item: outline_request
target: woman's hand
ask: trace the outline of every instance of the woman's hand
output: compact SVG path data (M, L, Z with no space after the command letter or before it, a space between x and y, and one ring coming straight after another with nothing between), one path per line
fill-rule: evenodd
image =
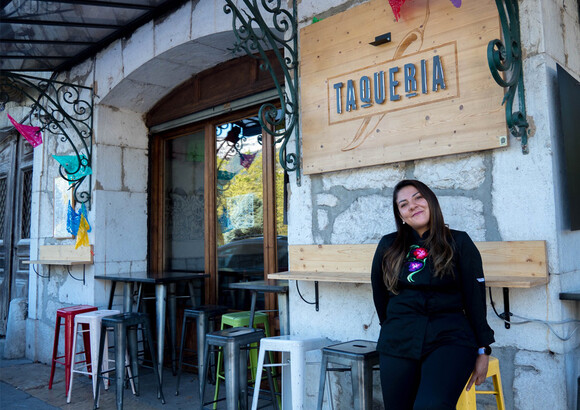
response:
M475 364L475 367L466 388L466 391L469 391L475 382L475 385L481 385L485 380L487 375L489 360L489 355L482 354L477 357Z

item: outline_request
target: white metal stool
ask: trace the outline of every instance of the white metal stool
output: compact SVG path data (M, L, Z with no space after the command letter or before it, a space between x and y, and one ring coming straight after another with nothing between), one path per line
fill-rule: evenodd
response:
M252 410L256 410L258 405L259 391L262 371L264 367L282 367L282 408L286 409L299 410L304 408L304 383L306 360L306 352L320 349L330 344L329 340L325 338L316 338L291 335L286 335L282 336L261 338L256 376L256 384L254 389L252 405ZM271 351L282 352L282 363L264 364L266 352L273 352Z
M75 373L91 375L93 384L93 395L95 398L97 381L98 351L101 329L101 321L103 317L112 316L121 312L118 310L98 310L76 315L74 321L74 334L72 348L72 352L76 352L76 346L78 335L88 331L90 335L90 346L84 346L85 351L90 348L91 356L90 372L89 365L84 362L72 362L71 367L69 390L67 396L67 403L71 403L73 376ZM106 348L104 352L103 368L108 370L108 353ZM78 329L81 324L88 324L88 330ZM81 365L79 369L76 368L77 363ZM108 389L108 383L104 386Z

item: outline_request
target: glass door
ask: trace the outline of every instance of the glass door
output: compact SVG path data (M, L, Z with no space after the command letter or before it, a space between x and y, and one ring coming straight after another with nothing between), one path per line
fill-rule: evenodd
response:
M165 145L164 186L164 271L175 271L204 272L205 268L204 250L205 248L204 233L205 228L204 211L204 135L203 130L167 140Z
M271 136L264 132L256 116L221 124L216 127L217 179L216 209L218 225L217 230L217 247L219 287L219 303L241 310L247 310L250 306L249 295L239 291L227 289L228 283L267 279L268 273L287 269L287 228L284 222L283 213L277 212L277 198L283 204L284 179L279 167L277 173L275 167L276 161ZM265 301L263 295L258 300L257 309L265 309Z
M205 280L204 303L223 304L235 310L248 310L250 305L250 295L238 290L227 289L227 283L265 279L269 273L287 270L288 263L287 244L287 229L284 216L285 186L284 172L279 164L273 137L263 131L255 116L256 110L246 110L247 115L234 115L202 121L183 128L156 135L153 142L151 170L152 174L149 254L150 258L150 269L156 272L167 271L186 271L205 272L210 276ZM274 309L274 295L269 295L258 300L258 308Z

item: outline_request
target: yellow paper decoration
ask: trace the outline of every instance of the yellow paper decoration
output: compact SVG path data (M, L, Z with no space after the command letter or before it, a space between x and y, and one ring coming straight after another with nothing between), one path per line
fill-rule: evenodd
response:
M81 246L89 246L88 230L90 229L90 226L84 216L84 215L81 214L81 219L79 224L79 228L77 233L75 249L76 249Z

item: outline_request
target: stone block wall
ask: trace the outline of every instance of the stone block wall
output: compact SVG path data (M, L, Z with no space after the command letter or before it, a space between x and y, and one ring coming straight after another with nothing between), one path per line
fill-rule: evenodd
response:
M580 54L577 48L579 34L577 5L564 1L530 1L520 1L527 113L530 124L529 155L522 155L519 142L512 137L508 147L485 152L458 155L302 177L302 186L292 185L289 219L289 240L291 244L312 244L377 243L382 235L395 230L391 204L393 186L404 177L418 179L428 184L438 195L445 219L451 228L465 230L475 241L542 240L547 241L550 285L527 289L510 289L510 304L514 322L532 321L506 329L491 307L488 296L488 320L496 333L494 355L500 358L503 383L509 409L574 408L576 401L576 379L580 371L578 348L580 341L576 331L579 317L577 303L559 301L557 293L577 287L580 280L580 263L569 258L580 249L580 233L567 231L562 225L561 170L558 149L557 85L555 81L556 63L562 64L573 76L580 77ZM319 332L334 340L364 339L377 340L379 328L369 285L320 283L320 312L302 301L295 288L291 286L291 328L293 333L304 334ZM339 1L316 2L303 0L299 5L300 25L310 25L313 17L325 18L363 2ZM342 394L350 394L346 384L340 382L333 391L336 409L338 395L345 408L349 408ZM299 282L300 292L307 301L314 300L314 285L309 282ZM497 312L503 312L502 289L491 289ZM311 371L306 386L316 384L317 372ZM380 387L375 382L375 402L380 407ZM309 396L315 401L316 392L312 391ZM542 320L550 323L551 329Z

